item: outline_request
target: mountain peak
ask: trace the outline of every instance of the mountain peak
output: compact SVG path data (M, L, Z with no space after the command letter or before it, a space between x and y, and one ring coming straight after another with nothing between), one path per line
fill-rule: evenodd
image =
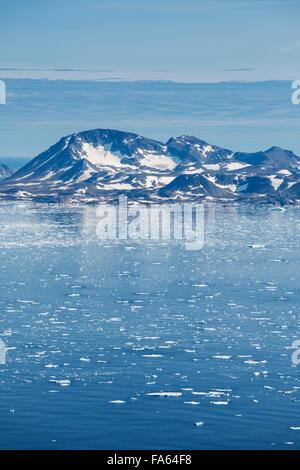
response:
M265 154L266 153L277 151L284 151L281 147L275 146L270 147L269 149L265 150Z

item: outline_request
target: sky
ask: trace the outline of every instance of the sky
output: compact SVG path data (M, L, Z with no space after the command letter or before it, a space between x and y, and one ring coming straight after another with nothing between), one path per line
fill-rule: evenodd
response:
M178 136L184 134L194 135L206 141L232 150L250 152L265 149L275 145L293 150L300 156L300 105L293 105L291 99L293 90L289 81L197 83L181 83L161 81L112 82L22 79L7 79L7 104L0 106L0 156L25 156L32 157L43 151L62 137L78 131L97 128L108 128L130 131L165 142L172 136Z
M2 44L0 62L0 78L14 77L84 79L135 80L170 80L191 82L241 80L297 79L299 75L300 33L300 0L120 0L21 0L0 0L0 40Z
M127 130L166 142L171 135L192 134L214 144L234 150L255 151L277 145L293 150L300 155L299 130L300 107L291 103L291 82L300 78L300 0L25 0L0 0L0 80L5 81L7 92L6 105L0 105L0 162L7 157L33 157L44 150L62 137L77 131L100 127Z

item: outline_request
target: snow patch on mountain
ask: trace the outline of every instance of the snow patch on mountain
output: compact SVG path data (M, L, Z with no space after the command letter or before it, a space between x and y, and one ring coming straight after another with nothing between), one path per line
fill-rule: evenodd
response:
M284 180L277 177L277 175L271 175L267 177L269 178L274 189L276 190L280 187Z
M119 152L112 152L111 149L112 144L100 145L96 147L89 143L83 141L82 146L83 155L88 161L97 166L109 166L120 167L125 166L121 162L123 155Z
M232 171L237 170L251 166L249 164L245 164L237 162L231 162L233 163L226 164L226 170L228 171Z
M157 154L153 151L149 151L139 150L139 155L141 155L141 159L140 161L142 166L159 169L162 170L171 170L175 168L178 164L179 163L179 159L177 159L168 154L165 155L161 154L162 155Z

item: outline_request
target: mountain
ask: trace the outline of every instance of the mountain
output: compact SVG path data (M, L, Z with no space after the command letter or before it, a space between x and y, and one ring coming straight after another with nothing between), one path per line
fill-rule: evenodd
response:
M19 170L0 183L0 198L26 198L52 202L61 201L93 203L101 201L116 201L120 194L125 194L131 200L142 202L186 202L190 201L239 202L287 204L298 204L300 200L300 158L291 151L275 147L255 153L234 152L208 143L195 137L185 135L170 139L165 144L133 133L106 129L97 129L75 133L63 138L47 150L39 155Z
M9 177L10 176L14 173L14 170L13 170L4 164L0 164L0 180L2 180Z

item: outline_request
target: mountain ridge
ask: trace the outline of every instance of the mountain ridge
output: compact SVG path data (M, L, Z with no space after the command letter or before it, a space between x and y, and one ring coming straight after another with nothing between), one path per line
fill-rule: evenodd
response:
M117 201L119 194L125 194L132 201L153 203L206 201L227 203L246 202L257 204L300 204L300 158L291 151L275 146L260 152L235 152L207 142L194 136L186 135L171 138L165 143L144 137L132 132L107 129L93 129L74 133L64 137L0 183L0 197L12 199L30 199L52 202L64 201L90 203Z

